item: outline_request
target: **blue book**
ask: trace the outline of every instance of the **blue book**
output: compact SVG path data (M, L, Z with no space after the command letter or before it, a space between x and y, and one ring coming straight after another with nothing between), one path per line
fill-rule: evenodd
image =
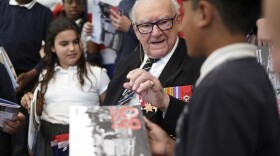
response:
M0 130L2 130L3 126L3 121L6 119L12 120L14 117L15 116L16 116L19 111L21 106L16 103L0 98Z

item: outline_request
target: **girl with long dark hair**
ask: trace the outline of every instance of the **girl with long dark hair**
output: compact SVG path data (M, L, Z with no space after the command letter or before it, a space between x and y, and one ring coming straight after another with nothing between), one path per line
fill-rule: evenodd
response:
M82 47L80 37L80 29L72 20L65 18L59 18L51 23L48 33L44 49L46 54L45 58L45 66L40 76L38 85L39 89L36 106L36 113L40 116L41 124L37 139L36 151L36 155L46 155L50 156L53 155L50 143L54 136L69 132L69 110L70 106L89 106L100 105L103 101L109 80L105 70L99 67L88 64L85 59L82 51Z

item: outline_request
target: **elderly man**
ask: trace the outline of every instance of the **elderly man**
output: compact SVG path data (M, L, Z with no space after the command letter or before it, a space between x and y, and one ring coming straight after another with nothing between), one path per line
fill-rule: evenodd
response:
M109 84L105 98L104 105L142 105L144 115L154 122L158 124L170 135L174 136L175 132L176 122L185 103L170 96L171 101L177 101L181 104L169 105L155 107L150 104L143 104L145 97L140 94L133 88L132 91L125 90L123 85L127 80L127 74L134 69L141 71L140 74L134 76L140 76L142 72L148 72L158 79L163 87L185 86L189 85L191 87L196 81L199 75L199 69L203 61L201 60L191 59L186 52L186 46L184 40L178 37L178 27L180 23L179 6L176 0L137 0L132 10L131 15L134 30L141 45L131 54L122 60L116 70L116 74ZM163 90L159 90L163 95L168 96ZM144 83L139 85L144 86L148 84Z
M256 61L255 55L256 47L245 43L245 36L252 24L256 19L254 10L258 10L259 2L254 0L213 0L209 1L201 0L186 0L184 3L185 16L183 22L184 27L183 31L186 37L190 36L193 37L187 40L190 56L207 57L201 69L201 73L200 77L196 83L196 87L189 105L186 106L179 121L176 142L176 155L201 156L280 156L280 123L279 116L277 112L276 100L273 89L267 76L262 67ZM154 154L163 155L173 155L175 142L163 131L156 125L146 120L147 125L149 132L151 146ZM167 100L163 96L160 100L154 88L160 88L160 83L150 75L146 74L143 80L144 75L134 78L135 71L129 75L130 81L134 88L134 82L144 83L153 81L154 86L151 85L140 88L135 88L142 94L149 92L149 95L154 95L146 101L158 101L163 104ZM202 35L209 37L207 38L198 38ZM125 84L126 88L130 88L129 84Z

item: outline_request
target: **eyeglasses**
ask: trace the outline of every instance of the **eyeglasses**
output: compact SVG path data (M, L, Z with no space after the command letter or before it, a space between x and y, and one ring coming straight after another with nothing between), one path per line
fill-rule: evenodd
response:
M158 22L150 23L136 24L135 22L135 24L138 30L141 34L148 34L152 32L153 30L154 25L155 25L162 31L166 31L172 28L173 26L173 22L177 15L176 14L173 18L165 19L157 21Z

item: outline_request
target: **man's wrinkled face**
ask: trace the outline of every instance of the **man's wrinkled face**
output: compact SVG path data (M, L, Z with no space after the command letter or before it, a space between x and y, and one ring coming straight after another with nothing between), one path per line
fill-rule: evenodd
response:
M178 27L179 19L174 10L172 4L170 0L148 0L140 2L138 6L135 11L135 22L133 26L136 33L138 39L142 45L145 53L152 58L161 58L167 55L172 49L176 42L178 34Z

